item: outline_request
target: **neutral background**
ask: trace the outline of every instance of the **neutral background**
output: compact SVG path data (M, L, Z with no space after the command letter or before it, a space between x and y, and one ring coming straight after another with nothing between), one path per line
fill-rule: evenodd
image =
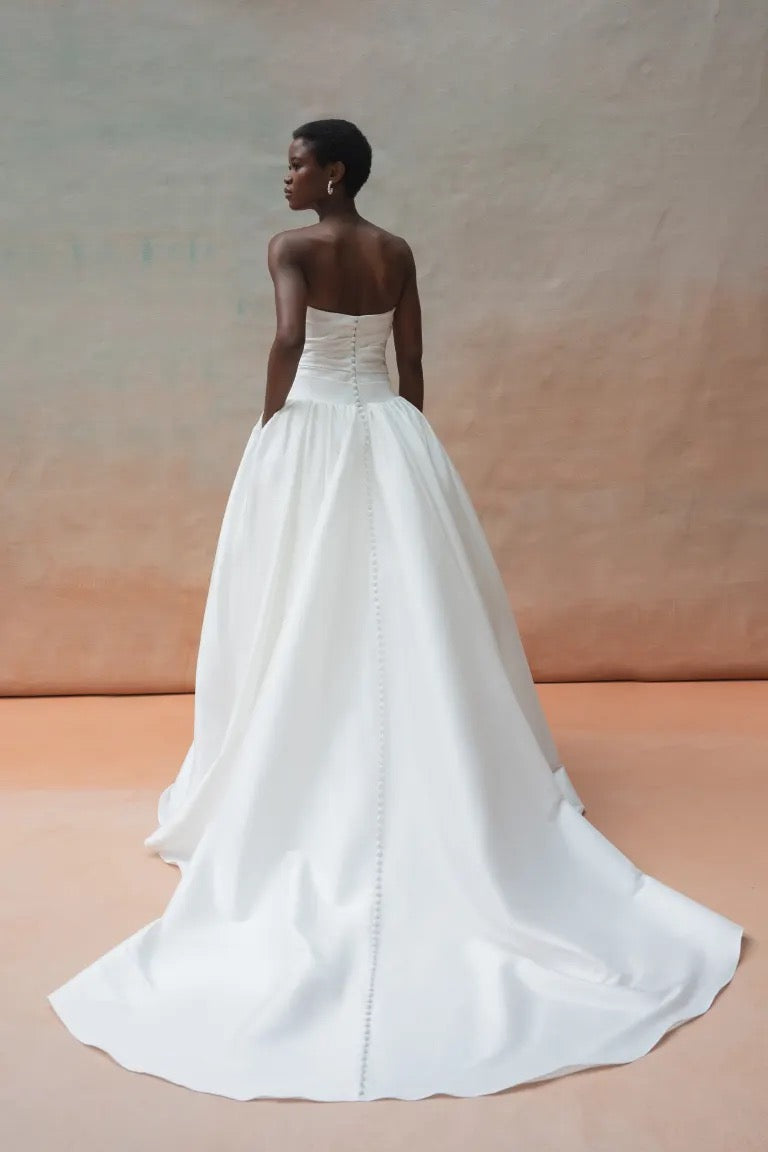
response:
M768 673L768 288L768 81L768 7L762 0L702 3L479 1L467 5L419 0L99 3L2 0L0 36L0 283L2 546L0 693L178 692L191 689L205 593L226 495L262 401L274 310L264 251L271 233L315 218L289 215L280 193L290 130L311 116L342 115L359 122L374 146L374 173L359 199L361 213L410 238L420 271L425 337L425 413L461 471L494 548L537 680L765 677Z

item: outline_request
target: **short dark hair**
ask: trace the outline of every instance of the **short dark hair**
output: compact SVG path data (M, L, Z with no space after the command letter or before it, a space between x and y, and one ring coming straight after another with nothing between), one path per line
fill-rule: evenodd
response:
M319 165L324 165L334 161L342 161L345 166L345 174L342 181L349 196L354 198L371 173L372 151L368 140L354 123L344 119L329 118L307 122L293 131L293 139L303 139L310 143Z

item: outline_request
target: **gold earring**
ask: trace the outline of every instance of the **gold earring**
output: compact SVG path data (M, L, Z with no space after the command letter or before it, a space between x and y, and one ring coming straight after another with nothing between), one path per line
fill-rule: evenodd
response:
M332 195L333 193L334 187L333 183L331 179L330 178L328 182L327 189L328 195Z

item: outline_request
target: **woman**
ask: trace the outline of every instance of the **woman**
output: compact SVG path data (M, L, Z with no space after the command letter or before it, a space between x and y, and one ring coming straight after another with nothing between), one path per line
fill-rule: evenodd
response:
M318 223L273 237L268 249L278 315L262 417L251 433L230 493L214 559L198 654L193 741L177 776L160 797L157 829L144 843L183 873L165 912L49 995L49 1002L77 1039L105 1050L126 1067L234 1099L287 1096L321 1100L474 1096L596 1065L628 1062L647 1052L667 1031L704 1012L739 964L741 926L641 872L586 820L545 722L501 577L463 483L423 413L420 307L413 258L407 243L359 217L354 198L370 173L371 151L361 131L345 120L306 123L294 132L284 190L292 210L315 209ZM390 330L394 334L400 393L392 391L384 356Z

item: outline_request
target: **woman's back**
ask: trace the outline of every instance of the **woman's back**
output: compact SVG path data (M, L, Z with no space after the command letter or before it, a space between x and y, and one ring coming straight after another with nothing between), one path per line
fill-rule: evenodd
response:
M348 315L393 314L392 329L398 374L398 393L423 411L424 396L421 313L413 253L406 241L352 212L330 213L312 226L284 231L270 240L268 261L275 288L277 331L268 366L267 392L265 398L264 423L283 405L294 379L306 335L306 307Z
M362 218L349 220L327 219L306 228L295 230L295 239L301 250L301 262L307 287L307 305L320 309L352 315L370 314L389 311L396 308L402 296L408 273L408 246L404 240Z

